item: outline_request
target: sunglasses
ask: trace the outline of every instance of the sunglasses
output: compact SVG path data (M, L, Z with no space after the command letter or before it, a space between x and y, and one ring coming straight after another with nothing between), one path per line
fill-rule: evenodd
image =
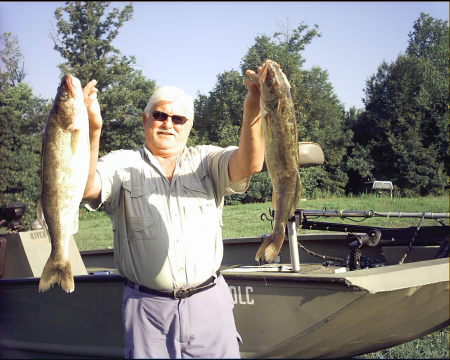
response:
M172 118L172 122L177 125L181 125L185 124L188 120L186 117L178 115L173 115L171 116L164 112L158 111L153 111L152 114L153 119L154 119L158 121L162 121L162 122L166 121L168 117L171 117Z

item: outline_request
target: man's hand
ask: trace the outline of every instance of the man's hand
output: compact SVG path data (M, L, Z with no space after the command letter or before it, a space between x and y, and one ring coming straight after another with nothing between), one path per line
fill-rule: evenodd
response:
M83 89L84 100L87 110L89 119L90 127L90 132L96 131L101 129L102 125L102 119L99 102L98 103L97 94L98 90L95 86L98 82L95 80L91 80Z
M252 70L247 70L245 75L243 83L247 86L248 92L244 104L244 116L248 116L251 119L255 118L258 116L260 109L260 105L259 103L260 99L260 95L259 72L261 71L261 67L258 68L258 73Z
M248 87L248 92L244 102L243 117L243 121L240 134L239 147L231 156L228 167L229 173L230 183L235 184L240 180L254 173L261 171L264 159L264 140L262 132L262 123L260 113L260 92L259 75L261 68L260 66L257 73L251 70L247 70L243 82Z

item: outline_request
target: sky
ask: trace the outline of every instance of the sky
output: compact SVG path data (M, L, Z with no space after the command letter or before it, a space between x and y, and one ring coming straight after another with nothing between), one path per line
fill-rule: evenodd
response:
M133 18L124 24L113 44L123 55L136 57L136 67L148 78L156 81L157 85L174 85L182 88L194 97L199 93L206 95L215 88L218 75L226 71L240 70L241 61L258 36L263 35L271 36L288 28L292 30L303 23L310 28L317 24L322 37L313 39L301 54L306 60L303 69L310 69L315 65L327 71L336 95L346 108L363 106L362 100L367 79L375 73L383 61L390 63L406 50L410 33L421 12L426 13L437 19L449 21L449 3L445 1L379 2L273 2L269 1L241 2L139 2L133 3L134 11ZM59 64L64 61L53 47L51 33L56 34L55 8L64 6L64 2L16 2L0 1L0 33L9 32L18 36L20 48L23 54L26 77L24 81L31 86L35 95L49 99L54 97L60 81ZM112 2L111 7L123 8L128 2Z

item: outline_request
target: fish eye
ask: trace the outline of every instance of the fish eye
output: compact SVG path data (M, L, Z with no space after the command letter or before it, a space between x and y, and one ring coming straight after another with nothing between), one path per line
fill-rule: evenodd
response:
M267 83L270 87L271 86L274 84L274 81L272 77L269 77L267 81Z

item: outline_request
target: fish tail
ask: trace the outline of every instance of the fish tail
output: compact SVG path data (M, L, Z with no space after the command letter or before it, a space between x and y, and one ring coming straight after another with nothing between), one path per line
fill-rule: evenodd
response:
M47 225L45 221L44 214L43 216L42 201L40 197L37 202L36 209L36 215L38 223L42 226L40 227L47 229Z
M69 260L62 261L58 261L55 257L51 255L48 260L44 268L40 279L39 286L39 291L44 292L48 290L55 284L59 285L68 293L74 292L74 281L72 273L71 266Z
M266 263L270 263L274 261L278 255L281 249L285 236L283 232L279 234L271 234L260 246L255 256L255 260L261 264Z

